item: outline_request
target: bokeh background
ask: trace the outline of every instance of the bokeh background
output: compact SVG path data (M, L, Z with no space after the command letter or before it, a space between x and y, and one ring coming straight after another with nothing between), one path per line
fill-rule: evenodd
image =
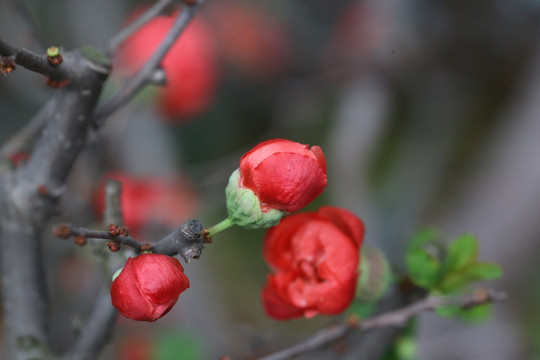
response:
M540 2L533 0L436 1L358 0L323 1L319 0L209 0L198 20L205 23L212 38L216 84L207 104L190 116L163 116L156 90L149 90L108 120L104 128L91 134L87 148L73 172L63 206L65 216L54 221L68 220L80 226L100 227L95 195L106 173L114 172L148 180L168 179L163 201L138 204L155 215L141 230L140 237L156 241L174 222L197 216L208 227L226 217L223 191L230 173L238 167L240 156L260 141L279 137L322 146L328 162L328 188L307 210L326 204L346 207L364 219L367 229L366 242L384 249L398 272L403 270L404 244L416 229L427 225L440 227L450 238L466 232L476 233L481 245L480 259L501 263L505 273L502 280L489 285L509 293L508 301L494 307L492 321L476 326L425 314L419 325L419 358L435 360L472 359L540 359L540 289L539 274L540 158ZM291 344L337 319L327 317L278 323L265 317L258 297L268 270L260 251L264 232L233 229L218 235L200 259L184 266L192 284L169 315L155 323L139 323L119 318L116 333L100 359L215 359L224 354L247 360ZM124 25L130 13L143 2L123 0L5 0L0 3L0 36L39 52L54 44L69 50L87 44L102 46ZM92 299L103 279L93 247L82 249L52 237L45 240L53 312L51 319L57 349L65 348L91 308ZM0 80L0 139L2 143L24 125L54 93L41 77L21 68ZM103 97L110 96L123 82L121 66L117 66Z

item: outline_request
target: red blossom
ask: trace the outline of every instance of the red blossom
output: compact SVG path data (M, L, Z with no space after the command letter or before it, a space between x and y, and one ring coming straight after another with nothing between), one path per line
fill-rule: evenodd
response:
M170 121L181 119L197 115L208 107L213 97L217 84L218 77L215 50L215 41L206 24L200 18L193 19L186 29L176 41L162 61L162 66L167 76L167 83L161 97L161 105L164 113ZM126 41L121 50L118 60L119 66L134 72L139 71L155 51L169 32L178 14L177 11L170 16L158 16L146 24ZM145 9L138 9L130 18L135 18Z
M266 312L272 318L283 320L304 316L310 318L318 314L339 314L349 306L354 297L357 282L360 251L364 234L364 226L361 220L349 211L335 207L322 207L316 212L301 213L284 218L279 225L268 230L264 242L264 257L274 272L268 275L268 282L262 292L263 305Z
M120 274L113 282L111 288L112 305L124 316L139 321L154 321L160 318L170 311L177 301L180 294L189 287L189 281L184 273L184 269L176 258L159 254L143 254L134 258L129 258Z
M272 139L259 144L242 156L240 163L240 186L251 190L257 195L262 205L286 212L294 212L306 206L322 193L327 184L326 165L324 154L319 146L310 146L283 139Z

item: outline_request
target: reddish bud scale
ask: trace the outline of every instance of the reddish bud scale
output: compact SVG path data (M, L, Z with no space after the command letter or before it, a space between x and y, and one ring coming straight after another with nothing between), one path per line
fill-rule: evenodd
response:
M327 184L326 165L324 154L319 146L310 146L283 139L272 139L259 144L242 156L240 163L240 186L251 190L257 195L262 205L286 212L294 212L306 206L322 193Z
M274 319L284 320L303 316L310 318L318 314L338 314L344 311L353 300L357 283L360 248L363 242L364 226L361 220L347 210L335 207L322 207L316 212L301 213L284 218L278 226L269 229L266 234L264 244L264 257L275 272L268 276L268 282L262 292L263 305L267 314Z
M135 258L129 258L120 274L113 282L111 288L111 296L113 305L123 316L140 321L154 321L167 314L177 301L180 294L189 287L189 281L184 273L183 268L177 259L169 256L158 254L143 254Z
M87 244L87 240L84 236L80 235L76 236L73 238L74 242L77 246L81 246L81 247Z
M6 75L10 73L16 69L16 65L12 57L2 57L0 60L0 72L5 75Z
M110 240L110 241L106 242L108 243L106 244L111 252L116 252L120 250L121 244L119 242Z

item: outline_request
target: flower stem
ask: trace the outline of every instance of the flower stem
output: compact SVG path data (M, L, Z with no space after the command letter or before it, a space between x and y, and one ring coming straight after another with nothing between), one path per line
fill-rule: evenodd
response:
M216 234L234 225L232 221L228 218L226 218L226 219L213 226L209 228L204 231L206 239L207 238L211 238Z

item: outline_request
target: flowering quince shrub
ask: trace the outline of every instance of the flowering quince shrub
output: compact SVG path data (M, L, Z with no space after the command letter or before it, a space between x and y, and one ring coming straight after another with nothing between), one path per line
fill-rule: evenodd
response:
M162 66L167 76L167 83L161 95L161 109L170 121L188 118L200 114L209 106L213 98L217 84L218 74L216 60L215 42L212 33L201 19L196 18L188 26L169 51L162 62ZM150 21L126 41L118 56L117 63L120 68L132 73L139 71L156 50L171 28L179 12L175 12L169 16L159 16ZM141 9L135 11L130 18L134 19L145 10Z
M189 281L180 262L176 258L159 254L143 254L133 258L129 258L121 272L114 280L111 287L111 296L113 305L123 316L140 321L154 321L160 318L170 311L177 301L180 294L190 286Z
M263 305L266 312L270 317L281 320L303 317L310 318L318 314L332 315L341 313L350 305L354 297L357 283L360 251L364 235L364 226L362 221L352 213L342 208L326 206L315 212L299 213L283 219L278 226L270 228L267 232L264 241L264 257L273 270L272 274L268 275L268 282L262 292Z
M121 204L123 212L124 223L133 235L138 236L145 226L152 223L160 224L172 228L176 227L192 215L197 205L197 200L196 196L185 181L178 177L167 177L163 178L151 177L138 177L125 173L116 172L106 174L103 179L113 179L122 182ZM103 180L96 197L96 209L99 215L103 214L105 180Z

